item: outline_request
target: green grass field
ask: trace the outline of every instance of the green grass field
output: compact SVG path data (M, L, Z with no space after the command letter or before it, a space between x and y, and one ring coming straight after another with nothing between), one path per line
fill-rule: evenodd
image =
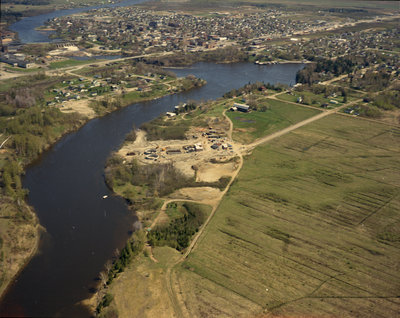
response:
M4 66L5 63L2 63L2 65L0 65L5 67L3 68L9 71L15 72L28 73L36 72L40 71L40 68L32 68L28 69L17 67L6 65Z
M283 316L330 317L395 317L400 311L400 163L400 129L384 125L333 114L257 148L245 160L244 167L219 207L196 248L176 272L181 294L191 316L221 317L264 311Z
M97 62L101 60L80 60L68 59L66 60L55 62L50 63L49 68L51 69L55 69L69 67L92 63L96 61Z
M232 120L234 129L233 132L233 138L238 141L245 143L251 142L263 136L277 131L313 116L319 113L320 111L279 101L270 99L262 101L262 104L266 104L268 108L265 112L257 111L253 111L249 113L235 112L227 111L226 115Z

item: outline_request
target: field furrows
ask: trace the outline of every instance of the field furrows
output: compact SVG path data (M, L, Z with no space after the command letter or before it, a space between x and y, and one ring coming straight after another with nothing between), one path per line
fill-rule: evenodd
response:
M305 244L309 247L317 248L323 250L327 245L331 246L330 242L322 241L317 237L304 236L302 225L303 227L310 223L310 218L314 218L311 214L302 224L295 224L300 226L300 228L294 226L295 223L291 223L288 219L281 223L281 230L290 231L290 245L296 247ZM248 216L236 217L235 223L232 222L232 217L229 217L229 221L235 228L235 236L237 239L241 232L246 233L246 229L238 225L246 222L246 225L252 227L253 232L258 231L258 235L265 234L260 228L265 230L265 225L260 224L258 220L254 220ZM373 256L382 254L381 252L375 251L361 246L359 242L353 239L353 242L346 242L362 248L364 252L367 251ZM273 217L273 212L272 212L266 223L273 224L277 221ZM335 256L342 255L347 251L339 246L335 248L339 250ZM259 246L256 241L251 241L248 243ZM278 216L279 220L284 220L284 218ZM359 256L352 252L355 258ZM294 217L294 213L292 216L287 216L287 218ZM350 231L354 234L358 233L354 231ZM289 209L287 209L287 213L290 213ZM254 200L252 204L254 209ZM294 209L291 212L296 213ZM252 225L253 221L254 221L254 228ZM321 226L321 224L317 224L315 225ZM335 241L334 245L338 245ZM365 258L369 255L363 256ZM222 231L226 233L228 231ZM330 234L334 236L334 233Z
M199 275L203 280L248 300L275 314L333 315L347 317L386 317L400 311L399 297L400 293L400 188L395 180L400 177L399 151L400 147L400 131L380 124L372 124L350 118L332 116L310 124L256 149L245 161L245 165L205 231L201 243L182 265L183 272L190 268L190 275ZM201 304L206 304L218 295L209 287L206 295L202 293ZM184 288L189 288L194 283L187 282ZM218 305L213 311L217 313Z

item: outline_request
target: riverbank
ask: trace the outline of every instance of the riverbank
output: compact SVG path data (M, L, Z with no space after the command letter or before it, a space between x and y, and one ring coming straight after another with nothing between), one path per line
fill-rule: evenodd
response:
M129 140L126 140L120 150L109 159L106 168L106 181L114 193L125 198L135 210L144 229L155 230L161 223L166 225L170 221L171 211L174 211L174 219L181 217L181 208L173 207L174 202L179 202L180 206L186 202L195 202L204 207L212 207L217 203L231 177L238 167L233 151L227 150L217 154L210 146L209 141L204 132L208 131L208 125L213 125L213 129L223 136L223 131L229 128L229 124L221 117L208 114L200 118L193 114L193 110L197 109L196 113L206 111L202 107L194 105L181 106L181 113L177 116L168 117L164 115L145 125L145 129L152 133L140 130L130 134ZM153 255L152 247L148 246L133 257L132 265L124 268L128 274L124 273L102 285L99 291L91 298L82 302L94 311L99 312L99 305L109 290L108 285L119 286L126 291L123 297L127 299L134 295L138 296L138 290L147 289L147 284L140 287L141 280L137 281L134 290L127 291L120 283L130 277L133 268L151 272L151 281L156 282L157 290L162 278L159 272L154 278L151 268L140 266L149 256L153 261L159 262ZM154 297L155 289L151 289L151 304L157 299L161 301L155 312L173 316L174 312L169 306L163 289L157 292L158 296ZM143 309L143 305L135 301L136 307L134 311L136 317ZM163 127L162 135L167 140L157 140L158 133L156 129ZM196 143L201 148L200 152L189 150L190 145ZM179 249L186 249L192 235L188 235L186 244ZM182 136L182 140L171 140L169 136L178 136ZM126 180L137 180L137 184L131 185ZM175 244L181 240L170 239L170 244ZM115 307L105 308L105 312L113 311ZM211 208L207 208L206 214L210 216ZM162 243L154 239L152 245ZM180 151L176 155L172 154L171 150ZM188 149L184 155L180 149ZM212 179L206 170L212 171ZM163 174L162 181L156 176ZM108 271L106 267L106 277L110 277ZM145 192L153 193L150 198ZM177 123L186 121L183 126ZM209 161L214 162L211 168ZM149 240L150 232L145 240ZM136 299L143 299L142 295ZM197 125L192 126L195 120ZM165 248L166 253L170 248ZM183 130L177 134L177 130ZM220 180L226 180L220 184Z
M13 280L25 267L38 251L40 234L43 230L38 221L36 214L31 210L30 216L33 220L32 224L25 224L17 229L17 233L13 233L15 229L10 229L6 235L2 234L2 261L0 265L1 280L0 291L0 301L1 303L4 293L5 295ZM3 231L7 228L10 228L7 223L1 220L0 225ZM13 251L18 249L20 251L16 253L3 253L8 250ZM6 207L2 204L0 204L0 210L2 210ZM3 261L9 265L6 271ZM28 208L29 208L26 203L22 203ZM7 209L11 207L8 205Z

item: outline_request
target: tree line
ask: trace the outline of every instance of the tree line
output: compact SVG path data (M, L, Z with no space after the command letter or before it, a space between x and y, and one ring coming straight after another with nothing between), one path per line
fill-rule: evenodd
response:
M308 64L301 70L298 71L296 75L296 82L299 83L311 85L320 81L323 79L325 74L331 74L334 76L338 76L344 74L351 73L354 69L356 65L353 61L344 57L340 57L333 61L329 59L319 59L316 63Z
M261 91L265 89L273 90L277 92L280 92L287 88L287 85L281 84L274 84L257 81L257 82L253 83L249 83L240 88L236 89L233 89L222 96L225 98L231 98L243 95L244 94L248 94L256 90Z

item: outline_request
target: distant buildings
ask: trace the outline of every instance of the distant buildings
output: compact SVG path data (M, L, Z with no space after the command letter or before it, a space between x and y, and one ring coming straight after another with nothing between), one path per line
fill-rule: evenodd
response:
M6 54L1 54L0 58L0 62L6 63L13 66L17 67L26 68L31 68L36 66L36 64L24 60L24 58L13 54L5 53Z

